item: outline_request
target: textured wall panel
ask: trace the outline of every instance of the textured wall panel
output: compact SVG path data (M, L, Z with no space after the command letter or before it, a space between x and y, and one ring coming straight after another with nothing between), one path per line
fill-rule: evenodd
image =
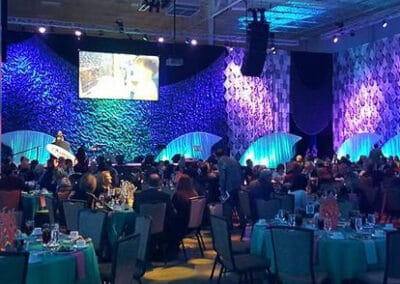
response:
M382 136L382 142L386 141L400 132L400 34L391 38L381 40L344 51L336 55L334 59L334 71L333 86L334 90L333 121L334 146L335 150L347 139L358 133L375 133Z
M263 73L260 77L247 77L242 75L240 69L244 54L244 49L235 48L230 50L226 59L227 67L225 71L226 78L225 87L226 110L228 117L229 137L232 144L232 154L240 157L253 141L266 134L277 132L289 132L289 126L290 55L283 51L279 51L277 55L268 54Z

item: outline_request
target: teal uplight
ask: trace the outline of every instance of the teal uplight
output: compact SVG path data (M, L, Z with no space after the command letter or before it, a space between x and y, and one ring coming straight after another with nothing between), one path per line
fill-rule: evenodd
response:
M51 136L45 133L35 131L23 130L15 131L9 132L2 134L2 143L3 143L11 148L13 152L13 162L19 165L20 159L23 155L31 160L38 160L40 164L45 164L50 155L47 151L45 147L54 141L54 137Z
M204 132L192 132L180 136L169 143L161 152L157 157L155 161L160 161L171 160L174 155L179 154L184 155L185 158L202 159L204 160L211 156L211 147L220 140L222 139L221 137L210 133Z
M365 133L360 133L351 137L344 142L339 148L336 153L339 159L347 155L347 153L350 157L350 161L355 162L359 160L361 156L369 156L370 151L373 147L373 145L379 141L381 137L377 134Z
M252 160L254 165L262 165L268 168L276 168L277 165L281 163L285 163L289 161L294 157L295 153L294 145L303 138L299 136L287 133L273 133L264 136L258 139L254 142L249 147L242 156L240 160L240 164L244 166L246 165L246 160L248 159Z
M304 2L298 1L287 1L285 5L280 5L276 6L269 10L265 12L265 16L266 20L270 23L270 31L276 31L283 28L290 29L295 29L309 26L317 23L316 18L320 17L326 12L325 8L321 6L317 6L311 3ZM246 30L248 22L251 22L253 18L250 14L249 16L238 17L239 25L239 29Z
M397 135L393 137L385 143L382 147L382 152L385 157L389 157L392 156L392 157L400 155L400 134L397 134Z

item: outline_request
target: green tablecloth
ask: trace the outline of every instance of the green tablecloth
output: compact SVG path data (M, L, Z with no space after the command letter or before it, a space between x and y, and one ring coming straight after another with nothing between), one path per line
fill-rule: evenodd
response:
M367 257L367 251L363 240L347 239L332 239L326 236L322 236L318 243L318 249L317 270L327 273L333 284L339 284L344 279L354 278L359 274L369 270L384 269L386 245L386 238L381 238L373 239L371 249L375 249L376 263L372 264L368 264ZM270 231L266 230L266 226L261 226L255 225L252 234L250 246L250 253L256 255L263 256L273 260L273 251ZM271 266L271 270L274 271L274 265L272 260Z
M34 220L34 218L36 213L39 209L39 195L37 194L32 195L26 193L22 193L21 196L21 203L23 212L24 220ZM45 196L52 197L52 193L50 193L45 195Z
M30 263L29 262L27 278L27 284L98 284L101 280L97 260L94 249L91 243L89 243L87 248L83 249L85 261L85 279L77 279L76 259L73 254L66 254L44 255L40 257L40 262Z
M133 210L122 210L120 211L113 211L108 213L106 225L106 232L109 243L112 248L118 239L124 234L126 235L133 234L134 232L135 219L137 215Z

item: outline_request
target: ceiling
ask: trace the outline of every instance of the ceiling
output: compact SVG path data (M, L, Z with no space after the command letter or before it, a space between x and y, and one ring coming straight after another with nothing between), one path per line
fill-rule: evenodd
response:
M266 8L266 20L271 23L271 30L275 35L275 40L277 45L291 49L316 41L330 41L331 37L336 34L345 37L354 37L364 29L380 26L383 20L390 22L400 19L400 0L268 0L175 0L179 3L190 3L198 7L193 15L186 17L177 16L176 21L176 41L183 41L187 38L195 38L204 44L224 44L239 45L244 43L246 39L246 16L250 18L250 14L246 15L246 8ZM70 32L77 27L87 34L108 37L123 37L140 38L145 33L152 41L160 36L164 36L168 42L173 40L173 17L166 14L166 10L140 12L138 9L142 0L9 0L8 14L9 20L9 28L15 30L31 30L36 29L38 25L50 26L52 31L57 33ZM123 34L115 21L120 18L123 23Z

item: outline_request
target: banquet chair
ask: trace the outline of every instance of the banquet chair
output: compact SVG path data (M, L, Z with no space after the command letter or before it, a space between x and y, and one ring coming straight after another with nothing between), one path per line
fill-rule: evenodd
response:
M136 274L136 266L138 255L140 248L140 234L134 234L117 241L115 248L113 261L110 263L100 263L99 267L101 276L102 283L117 284L122 284L133 283L135 272Z
M242 241L243 238L248 224L250 223L251 226L253 226L251 206L249 195L249 191L247 190L240 190L238 194L239 204L240 207L244 216L244 225L242 229L240 240Z
M230 234L228 221L224 218L212 215L210 217L211 224L212 240L214 249L217 253L216 259L219 264L221 264L221 267L218 279L218 283L219 283L224 272L231 272L239 274L239 283L243 278L246 280L250 279L251 284L253 281L253 272L261 272L265 274L266 270L269 272L270 261L258 256L247 254L234 254L232 248L231 234ZM210 279L213 278L211 274Z
M28 267L29 253L27 252L6 252L0 251L0 283L15 284L25 284Z
M259 219L264 219L269 220L274 219L278 212L280 208L281 203L279 199L271 199L267 201L266 201L262 199L256 199L256 211Z
M282 284L283 283L320 283L326 279L325 275L321 274L316 274L314 270L314 231L312 230L298 227L276 226L270 227L274 254L275 272Z
M386 237L386 258L385 267L383 271L376 271L366 272L361 275L357 278L364 283L372 283L395 284L400 283L400 268L399 270L400 262L400 253L399 255L400 247L400 230L391 232L387 232Z
M18 190L13 190L7 191L3 190L5 191L0 191L0 210L2 210L4 208L11 210L11 209L18 210L19 208L20 201L21 197L21 192Z
M146 203L140 205L139 212L142 215L150 217L152 221L151 224L151 228L150 232L151 236L151 244L160 243L161 249L163 256L165 266L167 262L166 259L166 244L164 239L164 235L163 235L165 227L166 207L166 203ZM151 248L152 252L156 248L152 244Z
M86 238L91 237L94 248L97 254L100 255L103 247L103 241L104 231L107 213L103 211L96 211L88 209L84 209L79 212L78 219L78 228L79 232L82 236Z
M209 215L212 215L222 217L223 215L223 208L222 203L210 203L206 206L208 207Z
M140 234L139 244L139 248L137 256L136 269L134 274L134 278L141 284L141 278L146 271L146 267L148 260L148 252L150 237L151 227L152 221L150 217L146 216L137 216L135 220L135 234Z
M275 194L274 197L275 199L279 199L280 201L280 209L282 209L291 213L294 213L295 205L295 196L292 194Z
M204 257L204 253L205 247L203 238L201 234L201 227L205 208L206 204L206 198L202 196L190 198L190 209L189 220L187 229L188 233L186 234L184 238L186 237L195 236L197 240L201 256ZM182 238L181 243L182 248L184 255L186 261L187 257L186 249Z
M66 223L67 229L70 231L77 231L78 229L78 221L79 211L83 210L85 207L86 202L85 201L77 200L67 200L62 202L62 206Z

